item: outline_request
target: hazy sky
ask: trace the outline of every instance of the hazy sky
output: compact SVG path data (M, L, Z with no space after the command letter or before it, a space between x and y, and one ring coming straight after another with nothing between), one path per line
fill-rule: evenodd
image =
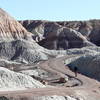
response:
M47 20L56 21L61 20L59 21L68 20L81 20L96 19L100 19L100 0L0 0L0 7L7 11L8 13L14 17L19 20L21 19L23 20L28 19L39 20L43 19L41 20Z

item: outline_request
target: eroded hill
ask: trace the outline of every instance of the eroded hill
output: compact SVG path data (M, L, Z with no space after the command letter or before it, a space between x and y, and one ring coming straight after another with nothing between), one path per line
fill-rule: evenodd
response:
M37 41L38 40L40 45L49 49L65 49L79 47L83 47L84 45L83 41L89 41L98 46L100 45L100 21L98 20L82 21L67 21L57 22L53 22L37 20L36 21L34 20L27 20L23 21L19 21L26 29L36 35L34 36L37 37ZM78 34L81 34L79 38L76 38ZM74 31L73 34L68 36L68 34L72 34L72 31ZM76 42L80 43L78 44L74 44ZM73 42L69 42L71 41L75 41L74 42L73 44ZM85 39L85 40L82 38L83 36Z

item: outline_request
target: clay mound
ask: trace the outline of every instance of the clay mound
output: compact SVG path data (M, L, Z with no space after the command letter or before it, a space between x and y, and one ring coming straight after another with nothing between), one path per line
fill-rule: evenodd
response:
M16 41L4 42L0 43L0 58L3 58L9 60L16 60L18 62L23 62L24 59L24 62L28 63L28 62L32 63L33 62L38 62L40 60L44 60L48 59L45 53L41 52L44 51L44 48L41 47L36 43L35 42L33 46L33 42L30 42L26 40L14 40Z
M16 90L18 89L21 90L19 89L32 88L36 88L45 87L43 84L36 80L27 75L26 75L19 73L14 72L2 67L0 67L0 91Z
M100 81L100 53L95 53L97 52L93 53L92 53L81 56L77 58L73 58L71 62L69 64L67 63L73 71L74 67L77 67L78 68L78 72L82 73L82 74L92 78L96 79ZM68 62L68 60L65 61Z
M3 40L14 39L27 38L28 35L31 35L31 33L27 32L27 30L18 22L6 12L0 8L0 40L2 41Z

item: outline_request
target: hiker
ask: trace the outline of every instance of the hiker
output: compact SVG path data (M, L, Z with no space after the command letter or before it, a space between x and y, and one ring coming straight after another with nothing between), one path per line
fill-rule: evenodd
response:
M76 67L74 67L75 77L77 77L78 68Z

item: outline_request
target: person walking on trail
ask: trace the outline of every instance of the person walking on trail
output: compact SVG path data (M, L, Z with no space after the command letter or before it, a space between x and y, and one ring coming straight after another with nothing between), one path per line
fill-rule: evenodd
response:
M78 69L79 68L75 67L74 68L75 77L77 77Z

